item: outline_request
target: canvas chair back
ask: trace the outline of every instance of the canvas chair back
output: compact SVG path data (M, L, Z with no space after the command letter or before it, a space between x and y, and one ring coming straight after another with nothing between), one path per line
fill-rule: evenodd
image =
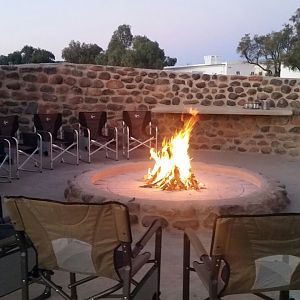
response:
M57 138L58 132L60 128L62 125L62 114L60 113L54 113L50 114L35 114L34 117L34 125L38 132L39 131L47 131L51 133L53 137L53 138Z
M11 116L1 116L0 119L0 136L13 137L15 137L17 131L19 127L18 121L18 117L17 115L13 115Z
M102 136L102 130L105 125L107 121L107 113L105 112L100 111L98 112L79 112L79 121L80 125L90 130L91 138L93 139L97 139L97 137Z
M146 129L149 124L150 121L151 123L151 111L123 111L123 120L125 123L129 128L129 132L130 136L134 137L137 139L141 139L141 138L149 136L149 134L147 134Z
M275 290L296 290L300 288L300 214L282 214L280 215L239 216L223 217L217 218L214 229L214 234L211 251L211 255L222 256L229 268L229 280L222 293L222 295L263 292Z
M119 277L114 263L116 259L116 250L122 242L127 243L131 243L131 236L128 211L124 205L114 202L109 202L101 204L67 203L21 197L6 197L5 202L6 206L14 226L17 231L25 231L31 240L38 253L38 260L39 268L50 270L61 269L69 272L98 275L114 279L119 279Z

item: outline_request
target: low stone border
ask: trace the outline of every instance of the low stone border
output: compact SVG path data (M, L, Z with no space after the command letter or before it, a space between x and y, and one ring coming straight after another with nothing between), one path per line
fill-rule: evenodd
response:
M285 186L279 182L265 177L257 173L245 169L219 165L211 165L200 163L196 163L203 168L212 169L216 171L231 173L252 183L260 187L257 191L245 196L227 199L209 200L200 201L190 200L186 201L156 200L135 198L122 196L101 189L93 184L97 181L123 172L142 169L147 170L147 166L150 162L136 162L134 163L121 163L116 165L103 167L96 170L85 172L68 181L67 187L65 190L65 198L71 202L99 203L107 201L120 201L128 206L132 223L145 226L149 226L154 218L158 217L162 218L166 227L176 229L183 229L188 226L196 229L200 227L211 228L213 224L215 217L219 215L244 214L264 214L277 213L286 208L289 203Z

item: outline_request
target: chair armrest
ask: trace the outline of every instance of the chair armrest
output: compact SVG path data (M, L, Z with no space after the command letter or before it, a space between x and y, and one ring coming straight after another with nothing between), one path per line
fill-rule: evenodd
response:
M5 142L9 145L13 144L11 143L13 140L16 145L17 147L18 145L18 139L16 137L8 136L0 136L0 141Z
M162 229L162 223L160 219L156 219L151 225L150 227L142 237L135 245L132 251L132 256L135 257L138 255L147 243L152 237L154 234L160 232L158 231Z
M3 239L0 240L0 249L8 247L16 246L16 238L13 234L13 236L7 237Z
M73 130L75 130L79 131L81 129L79 128L83 126L78 122L76 123L74 123L70 125Z
M116 126L117 128L121 128L125 126L125 122L121 120L117 120L116 122Z
M52 144L53 137L51 133L51 132L43 130L36 130L36 133L40 135L39 136L42 138L42 141L46 141L48 142L47 138L48 139L49 138L49 140ZM46 138L45 138L47 134L48 137Z
M196 253L196 254L205 265L207 266L208 270L211 270L212 268L212 263L210 258L200 239L197 237L196 233L192 229L188 228L186 230L185 228L185 233L190 241L191 244Z

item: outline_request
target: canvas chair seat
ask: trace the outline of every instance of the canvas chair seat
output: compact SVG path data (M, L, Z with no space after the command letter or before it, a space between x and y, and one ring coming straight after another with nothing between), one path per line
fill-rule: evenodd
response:
M81 130L81 149L85 149L87 152L87 162L91 163L91 157L99 151L104 150L107 158L112 154L114 159L118 161L118 153L119 149L118 138L118 128L109 126L107 122L107 113L104 111L97 111L95 112L79 112L79 122Z
M263 293L273 291L280 291L280 300L289 300L289 290L300 290L300 214L272 214L274 215L228 216L221 216L217 218L214 227L210 253L208 253L196 235L191 229L186 229L184 237L184 290L183 299L189 299L189 274L192 269L196 272L208 290L210 299L215 300L227 295L251 293L264 299L272 299ZM190 259L189 248L190 243L196 251L199 261L193 261L193 268L190 267Z
M76 287L81 281L72 280L70 284L71 290L71 296L67 295L62 289L47 278L52 270L61 270L71 273L73 280L76 273L88 275L85 281L99 277L105 277L118 281L116 285L110 289L110 293L121 289L123 299L159 299L159 280L161 237L161 225L159 221L154 222L142 239L136 244L135 248L131 250L131 235L128 210L125 205L115 202L109 202L101 204L67 203L22 197L6 197L5 202L15 229L20 237L20 241L24 240L24 231L35 247L38 257L38 278L31 278L28 272L24 272L23 300L28 300L28 284L34 280L52 287L65 299L74 299L76 292ZM152 255L148 252L141 252L144 246L154 233L156 237L155 256L151 259ZM151 268L146 273L138 284L132 277L146 264L150 264ZM149 283L143 291L144 280L146 283L148 276L153 285L149 293ZM139 294L139 298L134 298L137 293L148 293L144 297ZM137 285L138 291L130 286L133 282ZM107 291L95 297L106 295ZM27 255L22 252L22 256Z
M158 132L157 127L152 125L151 118L151 111L123 111L123 125L122 129L123 151L123 155L126 155L127 159L129 159L130 153L134 150L140 147L146 147L150 149L153 145L157 152Z

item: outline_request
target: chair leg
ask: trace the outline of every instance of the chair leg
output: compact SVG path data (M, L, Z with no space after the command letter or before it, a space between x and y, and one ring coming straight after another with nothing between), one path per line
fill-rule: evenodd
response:
M126 146L127 158L129 161L129 156L130 142L129 134L129 130L127 130L127 136L126 134L127 139L126 142Z
M49 152L50 156L50 169L53 170L53 150L52 139L50 142L49 148L50 146L50 152L49 150L50 154Z
M77 294L77 290L76 286L71 286L71 299L73 300L77 300L78 298ZM73 285L76 281L76 274L74 273L70 273L70 285Z
M190 275L190 242L186 234L184 234L184 240L183 259L183 300L189 300L189 295Z
M280 291L280 293L279 300L289 300L290 299L289 296L289 291Z
M115 156L116 160L118 160L119 153L118 155L119 147L119 141L118 132L116 128L115 135L115 146L116 144L115 151L116 155Z
M76 143L76 165L79 165L79 135L77 131L75 131Z
M17 241L20 247L20 251L21 269L21 280L22 296L22 300L29 300L29 296L28 279L28 255L27 251L25 238L22 234L18 234L17 237Z

